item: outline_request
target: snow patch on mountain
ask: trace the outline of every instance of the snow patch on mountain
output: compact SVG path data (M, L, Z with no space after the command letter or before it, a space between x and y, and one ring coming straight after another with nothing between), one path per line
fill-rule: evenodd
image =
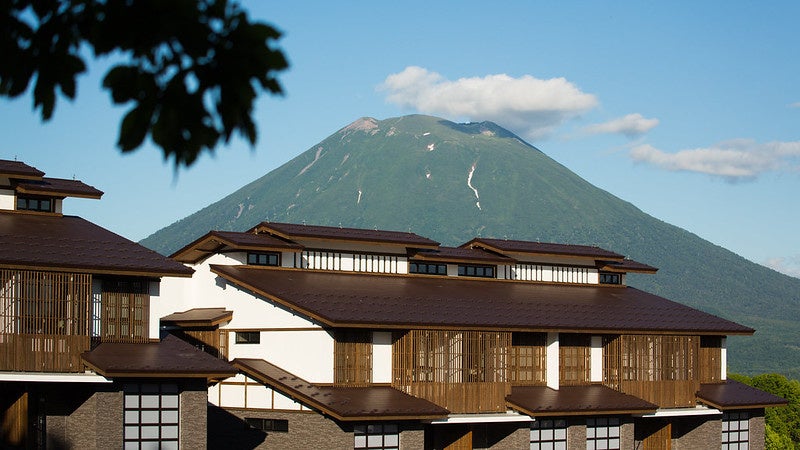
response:
M480 200L478 191L471 183L474 173L476 168L477 162L472 164L472 165L468 174L467 180L467 184L469 188L473 191L476 198L476 205L479 210L483 210L480 205Z
M303 175L307 170L311 167L320 159L322 155L323 147L319 147L316 152L314 160L303 168L298 174L297 176Z

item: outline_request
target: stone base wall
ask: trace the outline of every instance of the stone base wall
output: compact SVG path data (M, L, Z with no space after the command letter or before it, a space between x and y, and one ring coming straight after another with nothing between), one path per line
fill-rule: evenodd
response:
M22 390L28 392L28 407L33 421L41 413L44 417L44 446L55 449L70 448L93 450L101 450L123 448L123 383L114 383L13 383L8 389ZM207 391L205 380L190 379L177 381L180 391L180 443L182 448L206 449L206 419ZM36 431L28 433L26 446L33 447L37 440ZM156 382L167 381L151 379L146 382Z

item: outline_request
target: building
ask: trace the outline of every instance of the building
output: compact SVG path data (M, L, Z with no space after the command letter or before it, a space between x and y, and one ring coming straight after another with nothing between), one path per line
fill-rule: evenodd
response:
M231 363L239 373L209 388L209 447L253 448L462 449L480 448L581 449L759 449L764 447L764 408L786 404L785 400L726 379L727 335L752 335L752 329L626 285L627 273L656 273L655 268L597 247L477 238L453 249L412 233L262 222L247 232L210 231L171 256L195 271L191 277L171 278L161 283L161 295L169 301L150 304L164 329Z
M63 199L70 197L99 199L104 193L79 181L44 177L44 172L18 161L0 160L0 448L70 448L93 449L134 448L206 448L207 386L237 373L230 365L173 336L161 336L156 305L166 301L160 290L161 280L173 277L191 278L193 270L81 218L63 214Z

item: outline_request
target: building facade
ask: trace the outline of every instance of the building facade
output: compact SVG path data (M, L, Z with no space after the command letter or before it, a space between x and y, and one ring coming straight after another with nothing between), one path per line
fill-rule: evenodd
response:
M134 448L206 448L207 391L209 384L237 373L230 365L173 336L160 336L158 316L152 316L153 306L165 300L159 291L162 278L192 276L192 270L81 218L63 214L63 201L69 197L99 199L104 193L79 181L45 177L42 171L18 161L0 160L0 448L70 448L93 449Z
M211 231L167 258L81 218L64 214L63 201L70 197L100 199L102 192L79 181L51 178L23 162L0 160L0 448L115 448L444 449L631 449L764 448L764 408L785 404L785 400L726 379L727 336L752 334L754 330L627 286L627 273L656 273L655 268L596 247L478 238L452 248L412 233L264 222L245 232Z
M655 273L657 269L597 247L477 238L457 247L448 247L412 233L264 222L246 232L210 231L171 256L194 270L192 278L173 278L162 283L161 293L171 301L158 304L161 327L230 362L239 373L209 388L208 395L216 418L209 420L209 445L249 448L462 449L480 448L581 449L758 449L764 446L764 408L785 404L785 400L727 379L727 336L753 334L752 329L627 286L627 273Z

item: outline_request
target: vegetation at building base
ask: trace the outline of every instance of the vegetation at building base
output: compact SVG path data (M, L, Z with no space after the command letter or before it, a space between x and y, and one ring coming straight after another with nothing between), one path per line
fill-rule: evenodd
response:
M766 450L800 449L800 381L793 379L788 379L782 375L773 373L756 375L751 377L730 373L729 378L784 398L790 403L784 407L767 408L765 417L766 425Z
M800 316L800 280L754 263L682 229L645 214L635 206L596 187L507 130L491 122L459 124L431 116L413 115L382 120L362 118L338 131L289 162L205 208L149 236L141 244L167 255L210 230L247 230L264 220L414 232L448 245L459 245L477 236L599 246L660 268L656 275L630 274L627 284L757 329L755 336L729 336L729 366L732 371L752 375L761 372L776 372L800 380L800 348L786 336L800 336L800 323L793 319Z

